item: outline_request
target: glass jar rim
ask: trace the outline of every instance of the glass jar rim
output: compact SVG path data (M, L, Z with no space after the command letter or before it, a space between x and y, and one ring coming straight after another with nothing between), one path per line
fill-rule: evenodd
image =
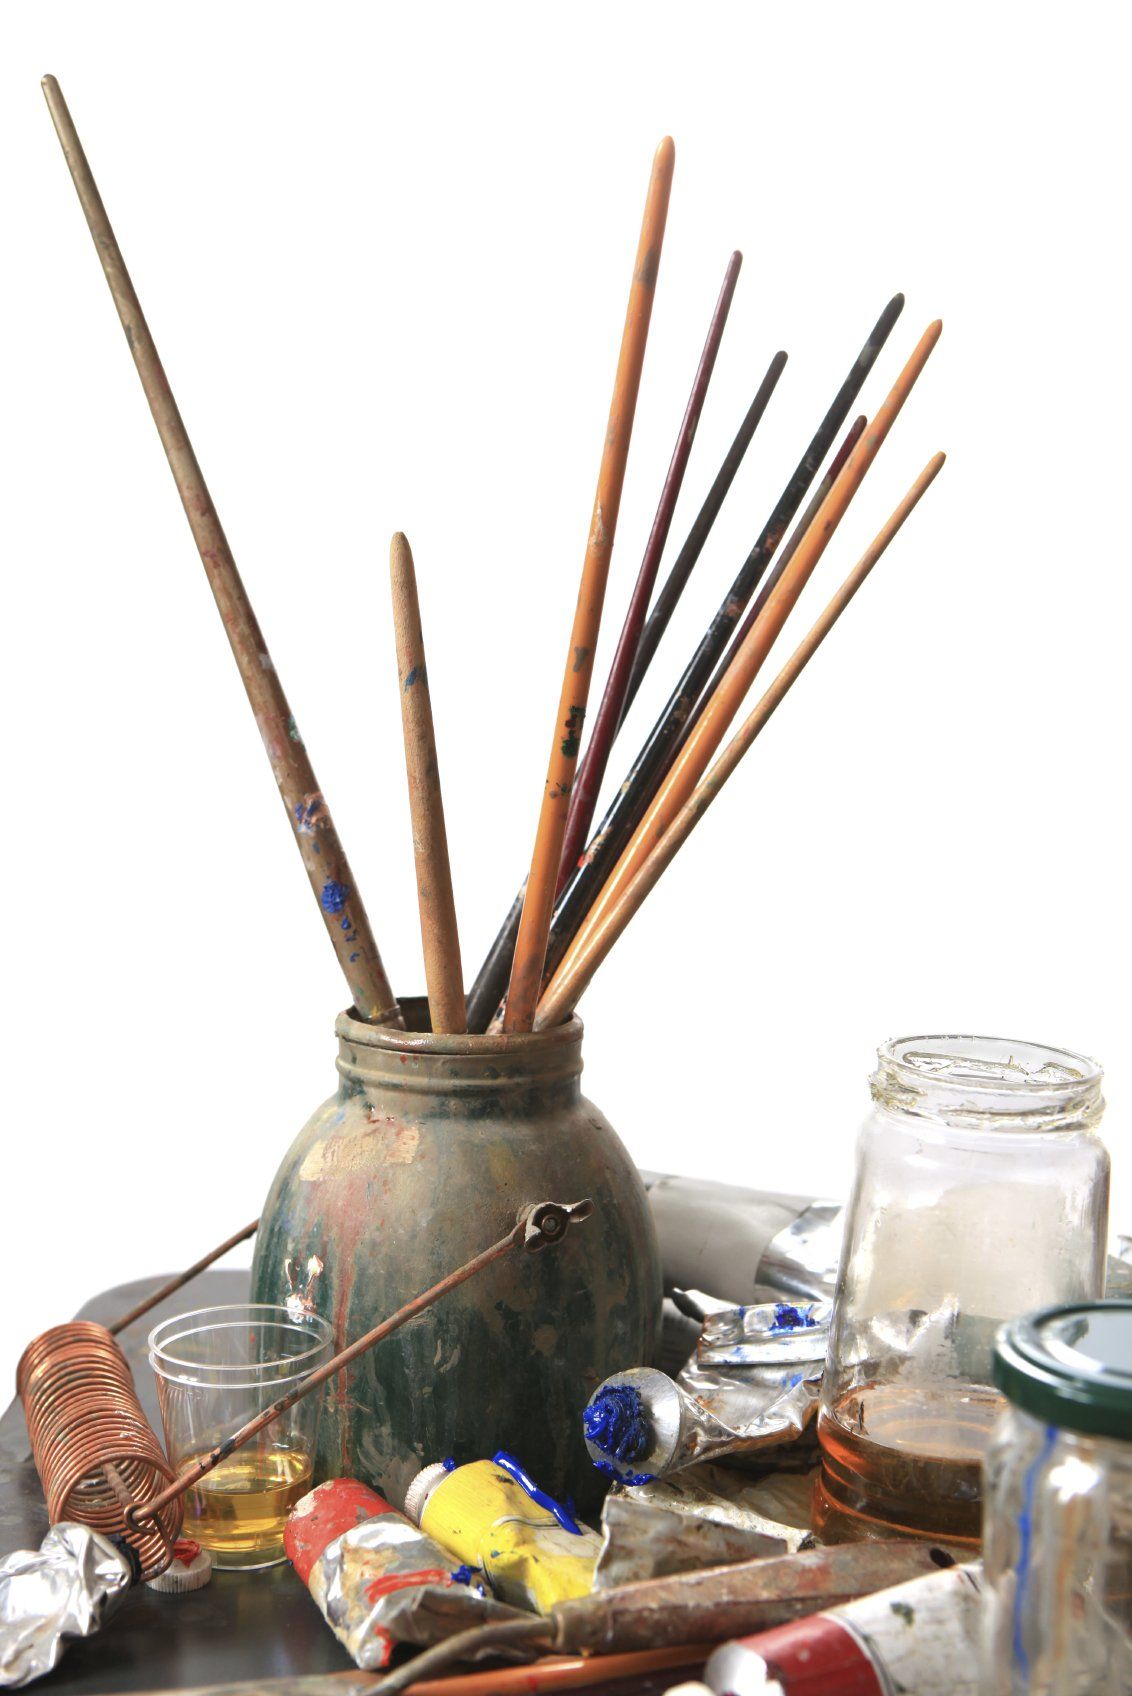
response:
M1103 1070L1097 1061L1070 1050L1027 1040L958 1034L914 1036L888 1040L877 1049L878 1067L870 1081L872 1096L879 1106L956 1125L1023 1127L1038 1130L1069 1129L1097 1124L1103 1112Z
M155 1373L177 1383L207 1387L241 1388L285 1385L306 1376L333 1344L333 1328L319 1314L294 1315L285 1305L270 1303L234 1303L193 1310L162 1321L151 1330L147 1340L150 1364ZM249 1361L227 1364L185 1359L170 1349L184 1337L210 1331L228 1330L248 1325L266 1325L295 1333L309 1333L313 1339L310 1347L295 1355L281 1355L257 1365ZM176 1334L170 1335L170 1327L177 1327Z

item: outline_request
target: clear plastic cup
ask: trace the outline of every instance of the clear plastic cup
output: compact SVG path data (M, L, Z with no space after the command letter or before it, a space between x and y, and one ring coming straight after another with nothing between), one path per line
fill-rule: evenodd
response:
M285 1307L268 1304L239 1304L199 1310L162 1322L149 1335L149 1360L156 1377L167 1455L180 1473L232 1436L242 1425L289 1392L331 1355L333 1336L330 1326L317 1315L293 1316ZM322 1386L285 1412L202 1479L185 1496L184 1532L210 1550L215 1567L248 1569L269 1566L284 1560L283 1533L292 1506L311 1488Z

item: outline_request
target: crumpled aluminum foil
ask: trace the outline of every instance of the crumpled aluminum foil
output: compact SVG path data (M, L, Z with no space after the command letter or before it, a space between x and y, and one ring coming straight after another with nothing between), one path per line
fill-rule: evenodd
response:
M595 1572L595 1590L717 1565L794 1552L814 1544L809 1522L814 1473L773 1473L756 1480L706 1463L688 1468L673 1477L630 1489L615 1484L602 1511L603 1544Z
M1121 1235L1116 1238L1117 1250L1115 1255L1110 1254L1108 1258L1105 1293L1106 1299L1125 1299L1132 1298L1132 1236Z
M19 1550L0 1562L0 1688L19 1688L46 1674L57 1665L70 1639L94 1635L113 1612L137 1576L137 1568L128 1553L100 1534L79 1524L61 1523L50 1528L38 1551Z
M475 1573L451 1567L453 1557L398 1513L388 1513L353 1527L329 1544L312 1568L307 1586L331 1628L360 1669L384 1669L397 1645L404 1643L427 1646L482 1623L531 1617L490 1597Z
M643 1172L659 1243L665 1288L701 1292L734 1304L749 1303L760 1285L800 1297L831 1298L835 1288L840 1251L844 1209L838 1201L751 1190L710 1180Z
M640 1487L702 1460L724 1457L762 1460L769 1449L798 1443L816 1415L828 1336L830 1304L822 1301L804 1305L782 1302L754 1305L713 1315L705 1323L696 1354L674 1380L655 1368L636 1368L608 1377L591 1398L583 1416L586 1447L595 1465L618 1482ZM795 1461L807 1466L813 1463L809 1444Z

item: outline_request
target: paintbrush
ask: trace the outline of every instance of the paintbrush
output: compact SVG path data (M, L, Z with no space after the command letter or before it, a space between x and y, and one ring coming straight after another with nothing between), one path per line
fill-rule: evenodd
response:
M529 1032L542 980L550 918L557 886L568 803L577 761L641 375L668 208L675 157L673 141L666 136L655 154L634 271L578 598L570 638L541 809L510 977L505 1029Z
M589 828L608 753L627 708L631 678L637 676L642 625L732 299L742 257L737 251L730 258L645 552L587 751L582 756L571 795L558 884L561 889ZM484 1032L506 991L526 887L523 883L467 997L468 1030ZM764 380L740 431L725 462L693 530L696 541L693 553L691 535L664 587L668 590L679 572L683 573L671 602L673 606L701 550L710 526L768 401L774 384ZM592 764L599 741L606 744L599 771ZM577 809L584 794L586 813L584 827ZM653 625L655 608L645 628Z
M420 920L431 1027L435 1034L465 1033L466 1021L459 942L422 627L413 558L407 539L399 531L390 542L390 569L394 627Z
M903 306L903 295L896 295L878 319L734 581L560 897L556 905L545 965L546 976L552 975L583 920L610 867L614 865L676 755L680 733L727 646L745 608L828 452ZM502 1021L498 1013L489 1029L498 1029Z
M590 910L575 939L578 950L586 947L646 858L689 799L807 581L885 439L936 344L943 325L938 320L927 328L890 392L861 437L746 640L723 677Z
M867 416L861 415L853 423L835 454L803 513L783 547L734 636L716 671L694 707L678 740L677 749L683 745L735 654L739 649L820 508L867 424Z
M400 1013L383 966L355 880L245 590L62 93L50 75L41 84L61 145L220 614L313 890L359 1016L374 1022L400 1023Z
M626 692L662 556L729 313L742 261L742 253L734 252L729 261L681 423L655 515L600 704L589 733L589 740L578 766L569 802L558 885L559 891L586 841L614 737L623 716Z
M547 1029L567 1018L616 942L837 621L945 463L941 452L930 461L775 679L651 851L602 920L575 941L539 1003L534 1029Z

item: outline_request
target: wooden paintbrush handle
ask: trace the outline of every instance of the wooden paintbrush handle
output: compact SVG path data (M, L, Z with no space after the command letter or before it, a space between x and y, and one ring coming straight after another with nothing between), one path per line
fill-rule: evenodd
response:
M541 987L552 908L557 887L568 805L576 768L644 358L667 215L675 158L674 143L666 136L654 158L634 270L585 556L561 691L535 843L512 966L504 1024L506 1030L530 1031Z
M372 1021L399 1022L400 1016L354 878L248 598L61 90L53 76L43 79L44 94L115 305L211 587L316 899L359 1016Z
M462 1034L467 1030L460 951L420 611L412 553L405 535L397 532L390 546L390 571L399 686L426 982L433 1032Z

